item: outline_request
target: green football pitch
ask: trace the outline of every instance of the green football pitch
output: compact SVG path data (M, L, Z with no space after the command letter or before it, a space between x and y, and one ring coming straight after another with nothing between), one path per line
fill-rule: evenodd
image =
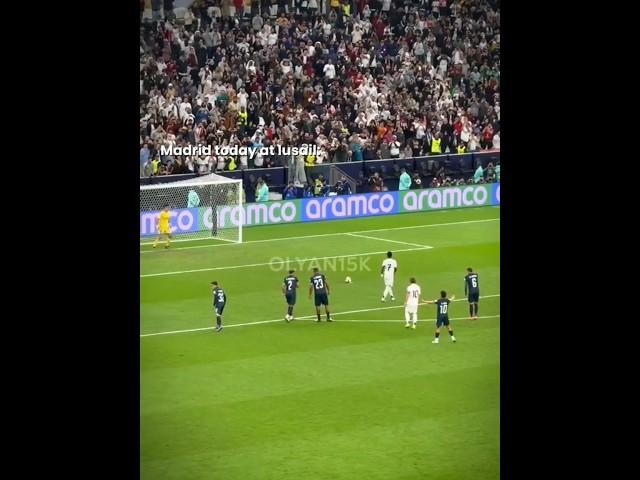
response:
M169 250L141 247L140 310L140 468L142 480L389 479L485 480L499 478L500 342L500 263L499 258L500 210L497 206L314 223L245 228L243 244L174 243ZM425 299L436 299L442 289L457 297L449 310L457 343L443 330L439 345L433 345L435 306L420 305L418 329L404 329L404 292L410 276L415 276ZM307 295L310 272L315 264L323 270L331 287L330 302L334 323L316 323L314 305ZM288 268L296 269L300 282L294 322L283 321L286 308L280 288ZM463 278L469 265L480 275L479 320L469 321ZM381 302L383 284L379 272L387 250L393 251L398 263L393 301ZM215 333L210 281L217 280L227 293L223 332ZM352 284L343 283L346 275L354 279Z

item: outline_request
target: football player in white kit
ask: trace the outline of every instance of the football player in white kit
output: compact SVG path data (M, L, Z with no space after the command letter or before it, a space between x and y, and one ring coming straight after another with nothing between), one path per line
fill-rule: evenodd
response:
M392 251L387 252L387 257L382 263L381 276L384 280L385 287L381 301L385 303L387 295L390 295L391 300L395 300L392 288L394 284L394 278L397 271L397 264L396 260L392 258Z
M407 294L405 302L405 319L406 321L405 328L410 328L416 329L416 325L418 320L418 307L421 297L421 290L420 286L416 284L416 279L412 277L410 280L410 284L407 288Z

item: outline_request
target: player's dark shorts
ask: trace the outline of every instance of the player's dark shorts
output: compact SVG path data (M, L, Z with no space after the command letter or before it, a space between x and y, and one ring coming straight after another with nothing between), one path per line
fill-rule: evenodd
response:
M440 328L442 326L449 326L449 320L448 316L438 316L436 322L436 328Z
M285 296L287 304L290 305L295 305L296 301L296 295L294 294L286 294Z
M220 303L216 305L214 305L214 309L216 313L216 315L222 315L225 305L225 303Z
M469 292L471 293L468 294L468 302L471 303L477 303L479 300L479 291L478 291L474 293Z
M328 296L326 293L315 294L315 305L316 307L322 305L328 306L329 305Z

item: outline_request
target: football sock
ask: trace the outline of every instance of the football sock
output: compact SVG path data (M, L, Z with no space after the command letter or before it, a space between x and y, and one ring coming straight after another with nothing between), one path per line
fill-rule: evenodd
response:
M292 306L288 306L287 313L288 311L288 315L292 315L293 309L293 307Z
M473 317L474 315L474 306L472 302L469 306L469 308L470 316Z
M321 321L321 314L319 313L317 313L317 320L320 321Z
M405 312L405 316L406 322L408 325L411 321L411 315L406 311Z
M435 338L438 339L440 334L441 333L437 332L435 334Z
M330 318L330 314L327 310L326 315L327 320L331 319Z
M216 316L216 324L218 328L221 327L221 316Z
M474 305L474 316L477 316L478 314L478 305L476 302Z
M449 330L449 333L452 338L454 334L453 331L453 330Z

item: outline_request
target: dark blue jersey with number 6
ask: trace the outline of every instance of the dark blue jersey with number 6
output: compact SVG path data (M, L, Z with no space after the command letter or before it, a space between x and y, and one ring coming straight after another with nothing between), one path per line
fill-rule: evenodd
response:
M479 281L477 273L470 273L465 276L465 294L479 294Z

